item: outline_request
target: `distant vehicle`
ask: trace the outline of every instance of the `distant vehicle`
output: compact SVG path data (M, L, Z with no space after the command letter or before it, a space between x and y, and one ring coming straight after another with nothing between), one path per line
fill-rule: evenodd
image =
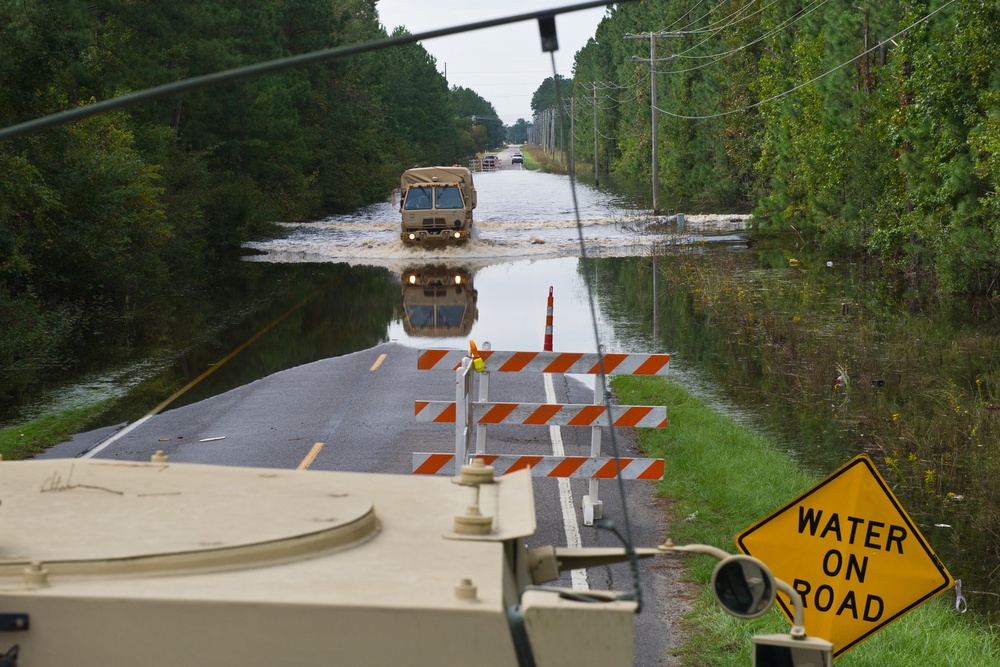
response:
M482 160L482 166L484 170L496 169L499 168L501 163L500 158L495 155L485 155Z
M478 205L471 171L463 167L424 167L407 170L400 178L401 208L401 240L406 244L423 244L428 245L461 244L468 240L473 222L472 210Z
M511 161L512 164L523 164L523 155L519 152L513 154Z

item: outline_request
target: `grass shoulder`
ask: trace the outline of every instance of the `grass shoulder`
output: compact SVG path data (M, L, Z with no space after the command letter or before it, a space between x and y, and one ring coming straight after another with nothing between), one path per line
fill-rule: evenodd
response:
M67 409L54 414L46 415L20 425L0 429L0 454L4 460L18 460L28 458L45 450L54 445L67 440L74 434L84 431L91 426L95 417L103 413L112 403L110 399L89 406Z
M643 454L668 460L658 493L671 500L672 516L668 517L669 536L676 544L705 543L735 554L734 536L821 481L801 470L795 461L765 438L715 410L670 379L616 375L611 384L622 404L669 406L669 426L664 429L642 429L638 436ZM843 667L879 667L896 663L928 666L1000 664L1000 635L984 621L958 615L948 601L949 591L891 624L842 656L836 663ZM686 577L701 590L682 622L686 635L677 654L683 664L731 667L750 665L751 637L758 634L788 633L789 624L777 608L757 619L745 621L730 617L717 606L707 588L716 560L703 556L678 557Z
M550 159L541 148L542 147L525 145L520 148L524 158L523 164L525 169L543 171L549 173L566 173L565 165Z

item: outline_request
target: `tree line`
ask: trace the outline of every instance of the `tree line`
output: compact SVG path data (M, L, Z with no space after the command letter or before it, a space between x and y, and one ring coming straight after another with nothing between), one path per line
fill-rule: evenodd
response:
M780 0L752 4L741 0L645 0L613 6L599 25L593 38L576 54L571 94L575 99L576 156L621 179L650 181L652 106L657 107L658 167L661 192L696 206L751 210L760 231L793 229L823 245L828 252L877 256L887 271L911 279L928 278L945 292L1000 295L1000 48L1000 6L993 0L860 0ZM654 39L657 99L651 100L650 39Z
M98 310L126 311L142 297L198 276L211 281L207 264L221 249L276 232L273 221L312 219L384 199L405 167L463 161L502 139L502 128L474 123L472 115L497 117L492 105L469 89L450 88L424 47L413 44L272 74L150 102L0 143L0 321L13 323L0 343L0 368L11 368L52 345ZM63 110L187 78L302 53L387 37L372 0L271 0L264 2L181 0L162 2L114 0L0 1L0 126L8 126Z

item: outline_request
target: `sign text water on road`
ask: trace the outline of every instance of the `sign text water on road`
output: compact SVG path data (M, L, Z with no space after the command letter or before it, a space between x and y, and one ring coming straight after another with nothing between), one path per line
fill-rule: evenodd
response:
M763 560L777 577L789 583L801 595L805 608L804 616L806 632L834 643L835 658L894 620L955 584L949 572L935 555L867 456L857 457L798 498L736 536L737 545L745 553ZM791 620L791 604L779 595L779 602Z

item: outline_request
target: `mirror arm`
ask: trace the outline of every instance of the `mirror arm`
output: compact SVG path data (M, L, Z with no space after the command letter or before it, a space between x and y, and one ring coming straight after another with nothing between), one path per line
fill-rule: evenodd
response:
M797 591L784 581L772 575L775 581L776 588L787 595L794 605L793 624L789 635L795 639L806 639L804 624L804 609L801 597ZM683 552L710 555L721 561L731 556L731 554L713 546L700 544L684 545L674 545L672 541L668 539L661 545L657 549L663 552Z
M788 584L779 578L774 577L776 587L790 598L794 606L793 625L789 633L792 638L797 639L806 639L806 634L804 624L804 608L802 603L800 594Z
M667 540L665 543L657 547L658 550L664 552L682 552L702 554L712 556L721 561L732 555L720 549L709 545L698 544L684 545L674 545L671 540Z

